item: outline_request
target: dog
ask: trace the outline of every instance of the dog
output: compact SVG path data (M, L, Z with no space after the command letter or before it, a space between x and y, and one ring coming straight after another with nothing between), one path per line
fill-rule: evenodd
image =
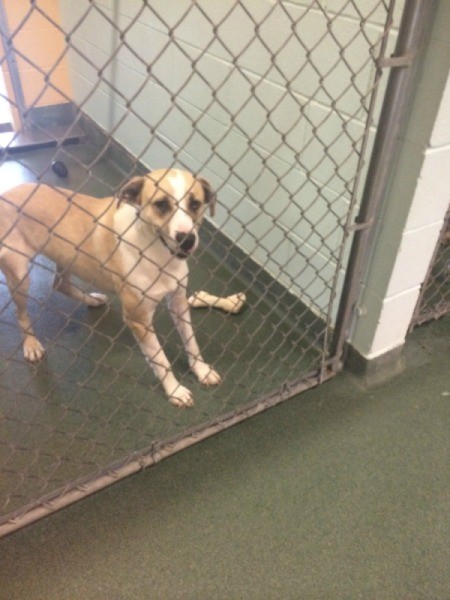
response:
M130 179L114 197L101 199L38 183L24 183L0 195L0 268L3 272L17 311L17 317L23 336L23 350L25 359L33 363L42 359L45 351L33 330L27 307L30 262L38 254L43 254L57 264L53 288L91 307L104 305L109 297L101 293L84 291L71 282L71 273L104 292L114 292L121 301L124 321L130 329L161 383L170 402L178 407L191 407L194 403L192 393L177 380L153 328L153 317L156 307L165 296L168 301L168 307L185 347L191 369L201 383L209 387L221 383L221 377L203 358L194 335L186 294L188 275L187 259L194 253L199 244L198 230L207 208L214 214L216 195L207 181L188 172L174 169L163 169Z

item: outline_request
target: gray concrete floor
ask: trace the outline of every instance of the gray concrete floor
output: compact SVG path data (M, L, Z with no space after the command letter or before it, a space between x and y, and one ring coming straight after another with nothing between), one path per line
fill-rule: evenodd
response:
M393 379L369 388L364 379L345 372L329 382L187 450L154 467L0 541L0 598L16 600L280 599L450 599L450 503L450 383L449 378L450 320L446 318L417 329L410 337L404 351L404 371Z

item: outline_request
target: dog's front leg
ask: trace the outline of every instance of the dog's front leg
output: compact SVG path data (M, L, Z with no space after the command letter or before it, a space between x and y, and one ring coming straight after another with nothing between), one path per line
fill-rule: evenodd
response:
M131 330L138 342L140 347L146 358L152 367L155 374L159 379L170 402L176 406L185 407L191 407L194 403L192 393L186 388L180 384L174 375L170 364L161 346L157 336L154 330L152 322L154 309L150 313L140 308L139 310L135 310L128 312L124 308L124 320Z
M168 306L175 324L184 344L188 357L190 367L200 382L205 385L216 385L221 383L221 378L214 368L204 361L194 334L191 321L190 308L187 300L185 288L181 286L176 292L168 296Z

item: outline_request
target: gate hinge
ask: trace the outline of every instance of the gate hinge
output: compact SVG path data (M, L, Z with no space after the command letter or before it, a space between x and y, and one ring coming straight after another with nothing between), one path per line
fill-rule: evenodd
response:
M377 64L379 68L398 68L407 67L412 64L413 56L413 52L408 52L401 56L397 56L385 57L379 59Z

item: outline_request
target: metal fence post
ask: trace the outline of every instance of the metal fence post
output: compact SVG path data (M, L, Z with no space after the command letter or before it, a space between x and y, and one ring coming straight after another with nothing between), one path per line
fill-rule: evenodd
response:
M338 311L335 330L331 348L335 368L342 363L353 321L353 313L360 291L375 230L374 224L386 198L399 149L400 141L410 109L410 100L422 54L438 4L438 0L406 0L399 31L394 56L390 59L381 60L377 68L391 68L376 136L362 197L360 211L350 232L354 231L354 236L349 261Z

